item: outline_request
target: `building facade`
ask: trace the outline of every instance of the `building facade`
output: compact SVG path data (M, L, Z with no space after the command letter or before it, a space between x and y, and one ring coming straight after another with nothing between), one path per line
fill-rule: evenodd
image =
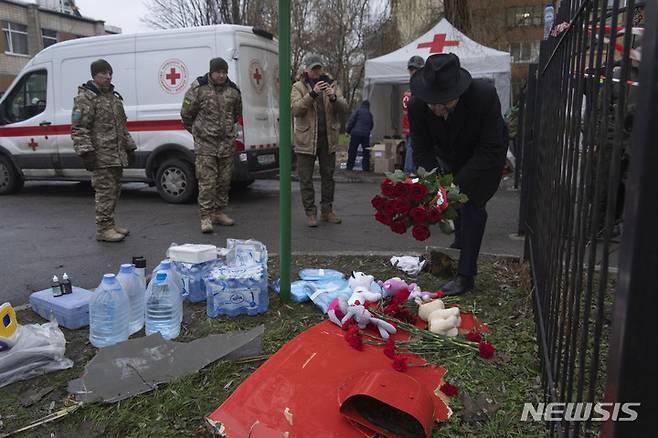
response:
M77 9L60 9L67 12L62 12L32 3L26 3L14 0L0 0L0 27L2 31L0 38L0 95L5 92L15 77L34 55L44 48L61 41L89 36L102 35L110 33L117 33L116 28L110 31L105 26L104 21L92 19L76 15Z

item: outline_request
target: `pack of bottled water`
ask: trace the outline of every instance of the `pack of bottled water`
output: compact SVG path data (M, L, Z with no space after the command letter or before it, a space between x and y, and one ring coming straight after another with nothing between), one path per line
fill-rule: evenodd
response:
M267 249L263 243L253 240L247 240L227 239L227 246L226 263L215 266L209 274L204 278L207 298L207 313L209 317L215 317L219 315L235 316L243 314L254 315L265 312L269 306L267 260Z

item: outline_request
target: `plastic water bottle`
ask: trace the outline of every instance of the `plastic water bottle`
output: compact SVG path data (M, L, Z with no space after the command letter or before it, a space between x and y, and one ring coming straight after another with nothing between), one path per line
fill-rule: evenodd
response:
M127 340L129 336L129 302L128 297L114 274L105 274L101 282L97 288L89 304L89 311L90 329L89 340L96 348L102 348Z
M153 279L158 271L164 271L167 275L167 280L170 288L179 299L181 307L182 308L183 295L184 291L184 285L181 276L174 270L170 259L163 259L153 272L152 277ZM182 310L180 313L180 322L182 322Z
M129 333L132 334L141 330L144 324L144 313L145 291L145 287L139 274L135 272L132 264L122 264L118 275L117 279L121 284L128 297L130 306L129 327Z
M555 16L553 3L549 3L545 6L544 13L544 40L547 40L549 37L554 24L554 20Z
M146 307L145 330L147 336L156 332L160 332L165 339L173 339L179 336L182 311L182 303L180 296L167 280L167 273L161 270L156 273L155 277L150 283L146 292Z
M146 287L146 259L142 256L136 256L132 258L132 263L134 267L134 271L141 277L142 286Z

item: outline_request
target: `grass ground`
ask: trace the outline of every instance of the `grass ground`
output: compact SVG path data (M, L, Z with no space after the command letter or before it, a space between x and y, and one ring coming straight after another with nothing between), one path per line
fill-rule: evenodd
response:
M477 357L445 358L427 357L448 368L447 380L461 388L460 396L452 399L453 418L435 428L432 437L511 437L545 436L544 424L520 422L523 402L540 402L541 395L535 331L525 268L515 262L497 259L482 259L476 289L461 299L461 307L475 306L478 316L490 325L493 331L491 339L497 350L495 360L486 362ZM208 434L203 419L223 402L262 362L255 361L238 363L219 361L196 373L162 386L151 392L114 404L89 404L55 422L40 426L24 436L113 436L148 437L191 436ZM95 350L87 341L88 331L83 329L75 331L64 330L68 342L66 355L75 361L75 366L71 369L13 384L0 390L0 434L10 432L31 423L64 406L68 381L81 375L85 364L95 355ZM186 305L184 324L178 341L188 341L208 334L247 329L263 323L266 327L263 344L265 354L272 354L288 341L324 317L311 303L284 305L273 295L268 313L255 317L207 318L204 304ZM293 276L302 267L329 267L345 272L355 270L365 271L380 279L401 275L384 257L325 257L301 256L293 258ZM424 272L414 280L425 290L436 290L444 281ZM20 401L29 391L50 390L41 400L28 407L23 407ZM18 313L19 323L43 322L28 310ZM270 277L278 274L278 259L270 258Z

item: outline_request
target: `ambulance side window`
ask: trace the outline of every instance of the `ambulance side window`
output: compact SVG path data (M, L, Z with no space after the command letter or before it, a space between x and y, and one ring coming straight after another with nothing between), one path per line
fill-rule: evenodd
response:
M33 117L43 112L46 108L47 90L47 70L32 71L24 77L10 93L8 97L3 103L2 112L2 124L16 123Z

